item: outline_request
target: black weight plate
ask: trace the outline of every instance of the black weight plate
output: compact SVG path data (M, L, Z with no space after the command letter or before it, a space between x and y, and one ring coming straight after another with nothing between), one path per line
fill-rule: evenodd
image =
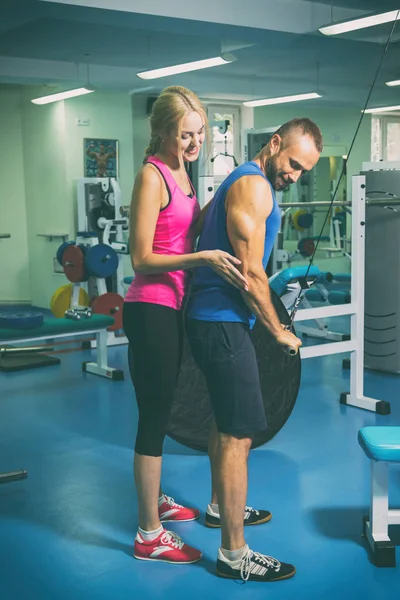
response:
M37 328L43 326L44 314L39 312L23 313L4 313L0 313L0 328L9 329L16 329L20 330Z
M253 440L252 448L256 448L272 439L286 423L295 405L300 384L301 372L301 362L300 355L290 356L279 346L265 327L256 322L251 334L256 352L259 370L260 382L264 403L264 408L268 426L266 430L256 434ZM185 338L182 364L167 433L174 440L196 450L207 451L209 433L212 422L212 410L205 381L191 354L188 342ZM285 325L289 324L289 316L286 309L280 299L271 289L272 300L281 322Z

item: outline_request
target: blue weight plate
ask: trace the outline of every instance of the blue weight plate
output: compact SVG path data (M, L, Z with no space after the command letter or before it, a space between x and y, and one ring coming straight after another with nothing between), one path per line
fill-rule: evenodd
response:
M16 329L20 330L29 329L40 327L43 323L43 314L38 312L33 313L0 313L0 328L11 329Z
M101 243L87 249L84 260L87 272L92 276L99 278L105 278L110 276L116 272L119 262L118 255L112 247Z

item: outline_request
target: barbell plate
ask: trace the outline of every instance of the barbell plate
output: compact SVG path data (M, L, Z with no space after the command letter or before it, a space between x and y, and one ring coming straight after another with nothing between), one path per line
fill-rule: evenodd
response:
M256 448L272 439L284 426L294 407L298 393L301 375L301 364L300 355L290 356L280 347L265 327L257 321L252 331L251 335L255 348L258 363L260 383L263 398L265 415L267 420L267 429L255 435L253 439L252 448ZM205 380L192 357L187 339L185 337L182 363L169 423L167 433L174 440L193 449L207 452L209 433L213 418ZM271 298L282 324L289 325L290 321L287 311L278 296L271 288Z
M87 281L88 275L85 268L85 264L84 260L85 256L82 247L75 245L71 245L64 249L62 263L66 277L73 283Z
M0 313L0 328L9 329L14 329L21 330L30 329L34 328L41 327L43 323L43 313L38 312L26 313L20 312L22 313Z
M299 222L299 218L308 212L304 209L299 209L293 214L292 219L292 223L294 228L299 231L303 231L304 229Z
M75 243L75 241L67 241L60 245L57 251L56 256L58 263L62 266L63 263L62 262L64 252L66 248L70 245L74 245Z
M113 292L109 292L96 297L92 301L91 306L94 313L109 315L115 319L115 323L107 328L108 331L113 331L122 329L122 324L123 308L124 298L118 294Z
M315 245L315 241L311 238L302 238L298 243L298 250L303 257L311 257L314 251Z
M114 274L118 267L119 262L118 255L112 247L108 245L100 243L87 249L84 262L86 269L90 275L99 278L105 278Z
M66 284L59 287L54 293L51 299L50 306L51 311L55 317L59 318L63 318L65 315L65 311L71 308L71 304L74 285L70 284ZM82 288L80 288L79 293L79 301L78 299L79 306L89 306L90 299L86 291Z

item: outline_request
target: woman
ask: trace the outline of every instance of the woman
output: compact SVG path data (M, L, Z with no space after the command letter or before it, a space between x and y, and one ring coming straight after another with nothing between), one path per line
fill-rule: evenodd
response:
M135 180L130 213L130 244L132 265L136 275L125 297L123 319L124 329L129 341L130 368L137 399L139 415L134 462L134 474L138 497L139 527L135 540L134 555L138 559L185 563L197 562L201 557L201 553L183 542L174 532L165 531L160 523L167 521L190 521L199 518L199 510L180 506L161 492L160 484L163 443L180 366L183 341L183 326L182 309L188 286L188 269L206 265L211 267L233 285L245 289L245 280L236 267L241 262L227 253L219 250L194 253L195 224L200 221L200 208L183 163L196 161L205 138L207 119L203 106L194 93L182 87L174 86L165 89L154 103L150 119L151 138L142 167Z

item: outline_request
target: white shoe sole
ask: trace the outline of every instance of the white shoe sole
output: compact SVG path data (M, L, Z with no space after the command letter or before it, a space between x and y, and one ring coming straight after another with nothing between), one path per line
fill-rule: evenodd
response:
M161 562L178 565L182 565L193 564L200 561L202 557L202 553L198 559L190 561L182 562L171 561L163 559L153 558L149 558L139 557L134 554L134 558L138 560L153 562Z
M201 517L200 516L199 514L198 516L193 518L187 519L169 519L171 518L163 519L161 517L160 521L161 523L174 522L176 523L189 522L197 520Z

